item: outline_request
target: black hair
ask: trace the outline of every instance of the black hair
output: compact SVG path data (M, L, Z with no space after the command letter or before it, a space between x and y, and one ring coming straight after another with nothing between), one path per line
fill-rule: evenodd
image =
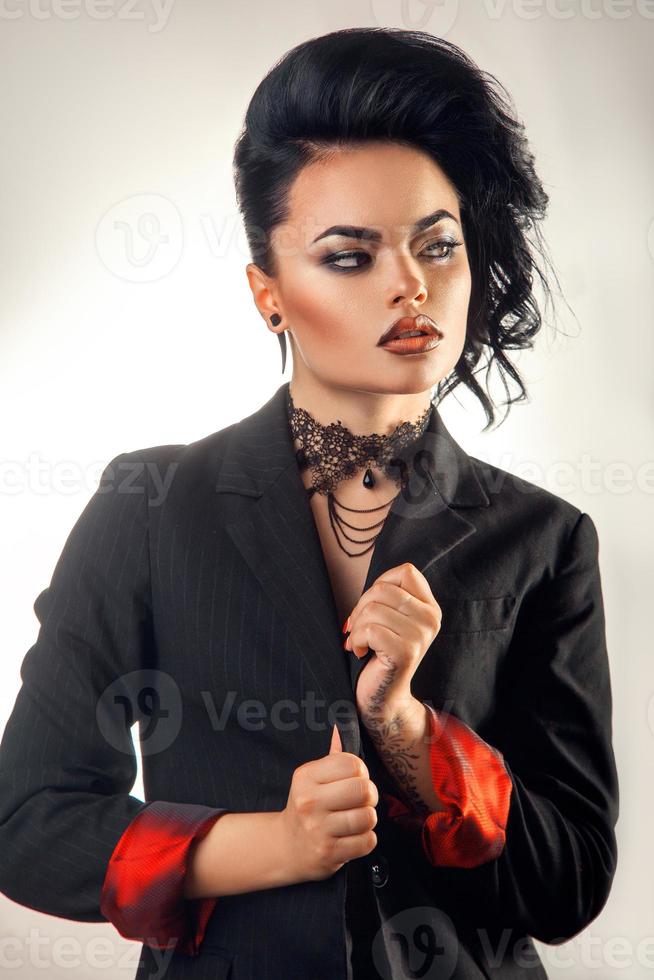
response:
M544 218L549 200L534 167L534 158L508 93L495 77L480 69L463 50L450 42L421 31L376 27L339 30L301 43L287 52L258 84L246 112L243 128L235 145L233 164L236 195L253 261L268 275L275 276L275 258L271 244L271 230L288 218L288 194L301 168L343 147L371 140L387 140L421 149L440 166L458 195L472 281L464 350L452 372L436 386L437 402L462 382L481 400L489 427L495 420L494 405L473 376L483 352L487 354L486 382L496 360L509 405L527 398L525 383L504 351L533 347L533 338L541 326L541 313L532 288L536 272L547 300L552 297L544 267L551 267L537 223ZM505 373L516 382L521 392L511 399Z

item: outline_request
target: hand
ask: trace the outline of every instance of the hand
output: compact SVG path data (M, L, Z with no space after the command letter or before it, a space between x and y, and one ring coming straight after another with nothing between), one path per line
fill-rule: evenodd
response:
M364 719L373 714L390 714L406 710L415 703L411 690L411 681L420 662L440 630L442 611L422 573L412 563L405 563L384 572L360 598L349 617L350 634L345 647L361 658L371 651L374 655L362 670L357 682L356 697L357 708Z
M294 881L321 880L331 876L349 860L371 853L377 843L377 837L372 828L377 824L376 806L379 800L378 790L369 777L368 769L360 757L343 751L338 728L334 725L329 755L300 765L294 770L287 806L279 814L285 859L292 868Z

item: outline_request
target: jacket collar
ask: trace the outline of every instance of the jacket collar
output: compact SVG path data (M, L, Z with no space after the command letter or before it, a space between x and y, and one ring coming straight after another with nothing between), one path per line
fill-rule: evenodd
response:
M217 492L231 492L258 497L265 493L284 471L297 466L286 411L286 394L289 386L288 382L281 385L269 400L259 409L231 427L232 433L229 449L224 453L216 485ZM449 433L435 404L425 434L416 449L428 449L422 469L430 479L433 489L449 506L462 507L488 506L490 501L478 478L470 458Z
M352 701L357 678L369 658L351 663L357 659L343 649L343 635L315 521L296 461L286 410L287 381L259 410L230 427L228 441L221 456L214 492L237 495L240 503L225 506L225 528L285 621L306 659L307 676L313 678L317 695L328 702ZM490 500L480 482L471 459L449 434L434 404L427 429L412 450L414 462L408 487L395 499L375 543L363 592L387 569L409 561L422 572L477 530L474 523L458 511L462 509L489 506ZM360 755L360 735L355 711L344 724L340 710L338 718L344 749Z

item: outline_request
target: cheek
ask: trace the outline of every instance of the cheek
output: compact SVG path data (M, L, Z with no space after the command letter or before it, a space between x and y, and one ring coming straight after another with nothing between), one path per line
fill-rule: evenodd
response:
M357 318L357 312L347 298L344 290L335 282L319 280L315 277L298 278L291 290L286 290L284 296L284 304L290 328L296 327L303 344L321 347L327 344L337 345L341 343L352 342L352 320Z
M290 327L300 325L303 333L309 336L323 331L330 318L329 306L324 302L319 290L311 289L306 283L302 284L298 282L290 293L286 292L284 298L284 304Z
M458 270L453 270L453 274L449 277L444 285L444 292L442 299L449 312L455 317L462 317L465 321L471 294L471 278L469 266L465 262Z
M447 346L443 353L444 357L442 364L446 369L445 373L449 372L459 360L464 348L467 330L467 321L471 292L471 279L469 270L467 266L443 283L435 308L442 318L444 328L447 334Z

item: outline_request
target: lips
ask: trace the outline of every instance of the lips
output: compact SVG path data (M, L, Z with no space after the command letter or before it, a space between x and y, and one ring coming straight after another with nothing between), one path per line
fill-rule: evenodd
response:
M394 322L391 326L381 337L377 343L377 346L382 346L389 341L397 338L405 334L418 331L429 336L442 338L443 334L437 327L433 320L425 314L420 314L416 316L405 316Z

